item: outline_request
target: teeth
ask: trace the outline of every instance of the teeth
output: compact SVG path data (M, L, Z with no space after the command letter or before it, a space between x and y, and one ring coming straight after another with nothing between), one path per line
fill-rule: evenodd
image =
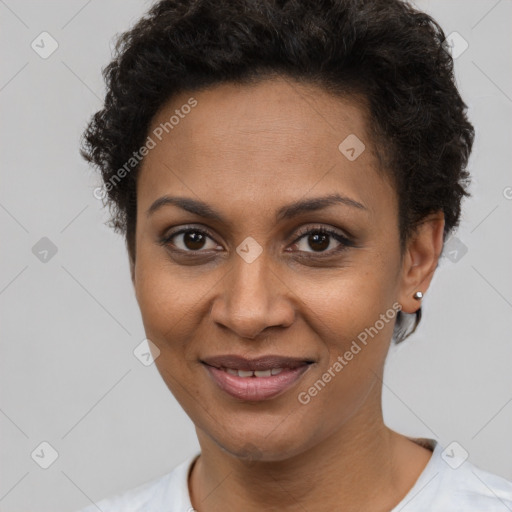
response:
M229 374L245 378L254 376L257 377L268 377L272 376L277 375L283 371L283 368L274 368L266 370L254 371L239 370L228 368L224 369Z
M271 375L271 370L269 369L270 370L258 371L254 371L255 376L258 377L270 377Z

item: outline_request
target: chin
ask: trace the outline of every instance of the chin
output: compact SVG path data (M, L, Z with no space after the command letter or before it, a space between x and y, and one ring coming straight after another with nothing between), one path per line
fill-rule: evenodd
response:
M303 451L300 447L303 441L292 437L288 435L283 438L277 438L271 435L266 437L261 432L253 435L241 432L237 435L229 435L227 439L214 439L223 451L240 460L250 462L263 461L261 462L281 461L286 460L294 456ZM297 428L291 431L297 432Z

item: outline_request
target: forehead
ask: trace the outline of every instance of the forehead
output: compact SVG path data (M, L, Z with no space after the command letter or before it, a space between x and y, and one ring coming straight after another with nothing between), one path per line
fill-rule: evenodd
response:
M374 144L368 135L366 109L362 102L331 95L320 88L283 79L272 79L249 85L223 84L193 93L183 93L174 97L161 108L152 121L148 133L155 144L142 163L138 186L138 203L147 207L163 193L197 196L204 200L214 196L219 199L229 198L230 204L252 200L268 202L273 198L282 202L292 201L304 196L340 192L372 207L381 194L390 194L389 185L379 170Z

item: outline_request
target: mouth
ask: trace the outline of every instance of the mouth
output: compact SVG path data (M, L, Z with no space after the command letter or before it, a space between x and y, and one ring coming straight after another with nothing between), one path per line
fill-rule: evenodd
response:
M223 391L235 398L247 401L259 401L277 397L292 387L309 368L315 362L310 359L301 359L279 356L266 356L255 359L248 359L233 355L209 358L201 360L216 385Z

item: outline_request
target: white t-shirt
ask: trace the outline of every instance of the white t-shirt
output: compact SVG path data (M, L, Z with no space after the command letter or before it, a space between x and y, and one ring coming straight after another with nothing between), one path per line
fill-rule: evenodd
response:
M450 445L444 451L437 441L430 439L412 439L420 444L430 446L433 451L432 457L414 485L407 494L390 512L503 512L512 511L512 483L501 477L483 470L462 458L461 450ZM80 510L79 512L119 512L194 512L190 499L188 488L188 474L199 453L188 458L169 473L145 484L104 500Z

